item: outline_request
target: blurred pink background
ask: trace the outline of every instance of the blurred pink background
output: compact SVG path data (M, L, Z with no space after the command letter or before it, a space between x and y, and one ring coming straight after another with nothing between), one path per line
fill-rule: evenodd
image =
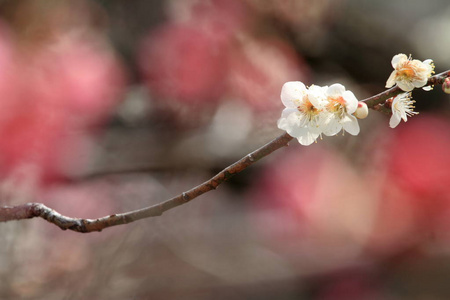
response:
M235 0L87 0L71 1L25 0L0 2L0 206L39 201L70 217L94 218L153 205L199 184L243 156L283 133L275 126L283 107L279 98L282 83L299 80L308 85L342 83L360 99L382 92L391 70L390 60L396 53L407 53L418 59L434 59L437 73L450 68L448 53L450 4L443 0L420 2L352 0L291 1ZM356 138L347 134L324 138L305 148L293 140L289 147L278 150L213 191L158 217L87 234L63 231L41 219L0 223L0 299L397 299L449 299L450 288L446 281L450 272L450 98L437 87L432 92L414 91L419 114L391 130L388 117L372 110L367 119L359 121L361 132Z

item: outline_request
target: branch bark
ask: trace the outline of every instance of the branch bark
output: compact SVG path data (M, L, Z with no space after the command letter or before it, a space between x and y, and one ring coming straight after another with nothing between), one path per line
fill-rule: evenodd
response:
M221 184L236 174L242 171L257 161L275 151L287 145L293 138L289 134L284 133L267 144L252 152L233 164L229 166L210 179L195 187L172 198L158 204L137 210L124 213L110 215L95 219L89 219L73 218L62 215L54 210L40 203L28 203L16 206L0 206L0 222L5 222L13 220L20 220L38 217L42 218L64 230L71 230L84 233L98 231L108 227L130 223L142 219L162 215L164 212L176 207L182 205L207 192L215 189ZM376 109L376 106L383 104L386 100L403 92L398 87L394 87L383 92L363 100L367 104L369 108ZM450 70L428 78L427 86L433 85L442 84L446 78L450 76Z
M100 231L105 228L117 225L130 223L145 218L163 215L162 214L166 211L186 203L199 196L207 192L215 189L222 183L238 173L242 171L257 161L278 149L288 145L293 138L289 134L285 133L267 144L252 152L233 164L229 166L207 181L187 191L161 203L148 207L137 210L119 214L115 214L96 219L88 219L72 218L62 215L54 210L40 203L31 203L10 207L8 206L0 207L0 222L2 222L40 217L56 225L64 230L71 230L85 233L87 232Z

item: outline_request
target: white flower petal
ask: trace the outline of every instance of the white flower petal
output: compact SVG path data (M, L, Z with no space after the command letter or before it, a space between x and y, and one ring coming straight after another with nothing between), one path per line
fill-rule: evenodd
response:
M286 82L283 86L281 92L281 100L285 107L291 108L295 108L296 104L293 102L296 100L301 100L301 99L306 92L306 88L304 84L302 82L298 81L293 81L289 82Z
M308 98L312 105L318 109L323 109L325 104L326 104L326 96L324 87L316 86L317 85L312 85L308 90Z
M401 64L408 60L408 57L404 54L396 54L392 59L391 63L393 68L396 69L397 65Z
M321 93L322 92L324 87L316 85L312 84L314 85L311 85L308 89L309 92Z
M358 105L358 101L354 94L351 91L347 90L348 91L344 91L342 95L344 99L346 102L346 107L347 113L352 114L356 111Z
M328 124L326 126L323 130L323 133L327 136L333 136L340 132L342 130L342 126L333 116L333 118L329 120Z
M422 79L418 79L414 81L412 81L412 83L414 86L414 87L418 88L422 87L427 84L428 80L428 78L426 77Z
M288 120L285 118L280 118L277 122L277 124L278 128L284 130L288 130L286 129L290 126L288 126Z
M414 84L409 81L405 81L401 80L403 81L398 81L397 83L401 90L406 91L404 92L412 91L414 88Z
M394 128L399 125L399 124L401 120L400 116L397 114L393 113L390 119L389 126L392 128Z
M358 135L360 131L360 128L357 120L356 117L350 115L346 115L341 121L341 123L345 131L346 131L352 135Z
M309 132L307 128L300 126L293 126L286 130L288 133L288 134L296 138L307 135L308 133Z
M278 128L286 131L291 127L297 126L297 127L301 126L300 121L300 119L296 112L290 113L290 114L286 112L286 115L281 117L278 121L277 124ZM283 112L284 114L284 112L289 109L287 107Z
M417 67L423 67L423 62L417 59L414 59L410 61L411 64Z
M433 86L426 86L422 88L422 89L426 91L430 91L433 90Z
M394 86L396 84L395 80L397 71L395 69L390 75L386 83L386 88L390 88Z
M407 122L407 115L405 110L401 110L397 112L397 116L398 114L404 122Z
M305 146L310 145L316 141L319 135L313 134L315 133L308 132L307 133L298 137L297 138L300 144L305 145Z
M328 87L327 91L327 95L331 97L336 97L341 96L344 91L345 91L345 87L343 85L339 84L336 83Z
M301 126L301 122L302 116L297 110L296 112L288 115L287 118L286 117L289 126Z
M287 118L290 115L294 113L294 114L298 112L299 111L295 108L286 108L284 109L283 109L281 117L283 118Z

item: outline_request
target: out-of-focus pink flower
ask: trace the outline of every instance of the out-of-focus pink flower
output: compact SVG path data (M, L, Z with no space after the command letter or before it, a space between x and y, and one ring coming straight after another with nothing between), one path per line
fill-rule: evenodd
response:
M385 146L376 148L383 152L383 158L373 161L378 170L374 175L375 184L379 186L380 194L377 222L373 234L371 246L376 249L386 251L400 251L406 247L422 243L432 236L438 238L444 236L446 240L450 239L447 233L450 228L449 218L450 214L450 158L447 153L450 146L450 124L447 120L432 116L422 115L418 118L412 119L408 124L397 129L388 136L381 137L382 142L378 141L377 145L385 144Z
M276 18L286 22L292 26L295 26L296 30L301 31L322 30L323 25L328 25L333 22L340 8L344 2L344 0L339 1L319 0L315 1L301 0L280 0L276 1L254 0L245 0L254 9L261 13L271 15Z
M109 115L114 107L120 99L124 86L124 75L122 67L118 61L108 49L93 45L86 41L69 39L56 45L50 49L45 48L32 53L30 68L34 69L34 79L38 88L49 99L54 95L55 106L63 107L69 113L69 117L74 116L81 123L99 122Z
M374 199L362 180L347 162L334 153L321 148L314 147L303 150L293 149L271 163L255 183L250 197L257 216L255 224L258 230L271 241L271 246L284 254L294 255L302 264L306 264L316 272L320 269L328 269L344 265L350 261L354 262L361 252L372 227Z
M289 44L278 38L257 39L253 37L249 23L254 16L244 2L219 0L197 2L193 1L174 2L173 7L172 21L153 31L145 40L140 50L139 62L149 88L157 97L165 100L171 99L186 103L211 103L229 96L246 101L252 107L260 111L281 108L278 98L280 86L285 82L295 80L307 82L309 71L305 64Z
M210 0L209 1L193 2L195 3L191 8L191 14L189 21L194 23L208 34L219 43L225 43L232 38L249 23L251 16L248 11L247 8L242 1L231 0Z
M423 237L423 234L426 229L420 227L420 216L423 212L420 207L416 205L418 198L410 191L401 189L389 180L386 181L372 183L376 188L375 192L378 197L378 203L375 210L376 216L372 232L371 232L367 248L374 254L388 255L395 254L418 244Z
M408 122L408 126L404 126L397 129L394 133L389 151L389 159L388 168L392 175L394 180L412 192L428 196L450 192L450 157L448 154L450 147L450 123L446 120L434 116L421 115L421 117Z
M240 30L247 26L252 19L252 15L247 6L243 1L237 0L206 0L202 1L194 0L185 0L181 1L169 1L168 13L170 21L174 23L192 24L193 25L209 34L214 35L217 41L225 41L233 36Z
M59 115L50 107L45 108L45 103L39 103L40 98L34 96L33 101L24 101L20 104L24 106L14 110L9 110L12 114L11 118L6 122L0 125L0 163L2 176L6 176L17 167L30 164L37 165L42 173L53 173L55 164L58 160L58 144L62 134L66 129L63 115ZM32 102L37 100L37 103Z
M260 40L252 39L246 39L241 42L241 47L234 50L231 54L229 80L232 93L240 99L244 99L253 107L259 110L269 110L281 107L279 100L280 87L286 82L294 80L305 82L309 82L309 71L306 65L299 57L292 47L281 40L275 39Z
M0 114L0 125L8 120L11 116L10 110L18 106L17 100L20 88L19 78L20 80L19 71L17 65L17 56L15 52L13 41L9 31L4 24L0 22L0 101L1 105Z
M191 26L175 25L166 25L151 33L143 43L139 56L139 62L148 85L153 93L159 98L176 100L189 103L206 103L216 101L223 93L225 86L224 78L227 68L226 50L219 47L212 38L202 30Z
M103 52L89 44L78 40L71 40L55 48L38 47L32 51L17 51L19 56L14 70L22 76L14 76L11 83L14 88L11 92L11 97L4 97L0 99L4 113L0 118L0 155L1 177L7 176L16 169L28 165L33 165L37 171L37 176L45 181L54 178L66 175L75 170L67 170L81 168L86 160L89 138L92 134L91 125L100 123L108 116L119 99L120 92L123 88L123 73L118 63L107 50Z

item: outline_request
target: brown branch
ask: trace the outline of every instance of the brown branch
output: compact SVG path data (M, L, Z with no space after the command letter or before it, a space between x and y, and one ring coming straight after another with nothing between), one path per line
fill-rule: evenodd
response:
M115 214L96 219L88 219L72 218L64 216L52 209L40 203L29 203L12 207L5 206L0 208L0 222L40 217L58 226L64 230L71 230L84 233L87 232L100 231L105 228L117 225L126 224L140 219L162 215L166 211L186 203L199 196L218 187L222 183L238 173L242 171L257 161L278 149L288 145L293 138L289 134L285 133L267 144L252 152L233 164L229 166L207 181L181 194L163 202L155 205L137 210L119 214Z
M285 133L258 149L247 155L235 163L229 166L207 181L177 196L158 204L137 210L119 214L115 214L96 219L90 219L72 218L62 215L54 210L40 203L29 203L12 207L6 206L0 207L0 222L4 222L14 220L19 220L40 217L58 226L64 230L71 230L84 233L88 232L99 231L112 226L130 223L140 219L162 215L166 211L186 203L203 194L214 189L234 175L242 171L260 159L268 155L278 149L288 145L293 138L289 134ZM403 92L398 87L394 87L383 92L363 100L371 108L382 111L383 104L386 100ZM428 78L427 86L433 85L442 84L446 78L450 76L450 70Z
M393 97L404 92L397 86L394 87L389 89L376 95L372 96L361 101L365 102L368 106L370 108L374 108L378 105L383 103L388 99ZM431 86L444 83L445 78L446 78L450 76L450 70L441 73L433 76L429 78L427 84L424 86Z

